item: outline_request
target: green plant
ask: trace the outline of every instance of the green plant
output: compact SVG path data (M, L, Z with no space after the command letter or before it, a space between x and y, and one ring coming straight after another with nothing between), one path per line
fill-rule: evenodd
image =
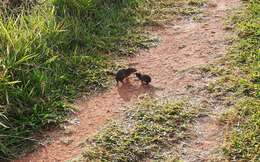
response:
M260 142L260 129L259 131L260 123L260 102L253 99L244 99L236 104L236 106L230 111L226 114L225 115L225 122L233 126L233 130L229 136L228 134L226 141L227 141L224 148L224 151L229 158L234 160L247 161L259 161L260 159L260 148L259 150Z
M187 127L187 124L196 116L196 112L187 103L181 102L168 102L162 103L149 99L145 99L130 110L122 121L111 123L107 126L92 139L87 142L88 144L85 151L83 152L81 160L77 161L141 161L147 158L161 160L167 157L156 156L165 149L173 147L175 142L188 137L184 133Z
M189 0L188 3L189 5L200 6L204 5L207 1L208 0Z

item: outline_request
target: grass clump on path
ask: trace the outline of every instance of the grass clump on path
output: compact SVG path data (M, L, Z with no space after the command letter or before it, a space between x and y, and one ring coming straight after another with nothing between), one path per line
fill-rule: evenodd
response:
M195 111L187 103L181 102L170 102L160 103L151 99L145 99L128 112L122 121L115 122L108 125L92 139L88 140L86 148L82 155L82 159L74 161L142 161L146 159L164 159L168 157L159 156L164 149L172 149L177 142L182 139L187 138L186 130L188 125L196 115Z
M225 115L225 120L233 129L227 137L224 150L229 160L240 161L260 161L260 72L260 22L260 1L256 0L251 0L245 5L247 5L243 12L233 17L236 28L235 28L238 34L238 40L231 52L230 56L232 73L231 76L226 76L224 80L226 85L228 85L227 90L235 93L238 101L236 101L233 109Z
M233 130L230 135L226 137L226 143L224 149L225 152L228 157L229 160L246 161L259 161L260 159L260 152L259 148L260 140L260 109L260 101L257 101L253 99L245 99L236 104L236 106L227 114L226 115L226 122L232 126Z

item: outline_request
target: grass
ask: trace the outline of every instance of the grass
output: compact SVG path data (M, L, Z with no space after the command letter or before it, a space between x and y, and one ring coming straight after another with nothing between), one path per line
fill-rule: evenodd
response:
M207 1L205 0L189 0L188 3L189 5L200 6L204 5Z
M228 125L230 129L227 133L225 141L224 152L228 161L260 161L260 115L260 72L260 27L260 2L257 0L252 0L245 2L245 8L240 12L235 14L232 18L232 22L235 26L235 31L239 35L226 59L228 69L218 68L211 68L211 72L217 76L221 76L221 79L215 84L209 85L208 90L213 93L232 94L234 100L230 102L235 105L231 110L224 114L223 121Z
M168 158L160 154L167 149L172 149L176 143L180 140L187 138L187 133L185 133L188 125L196 115L196 111L189 104L182 101L176 101L160 102L149 98L142 101L129 111L122 121L110 123L94 137L88 140L87 143L86 149L83 153L81 159L75 160L76 161L144 161L145 159L158 160L164 160Z
M229 160L242 161L260 161L260 150L259 146L260 142L260 128L259 130L260 122L260 101L252 99L244 99L239 101L234 108L225 115L225 122L231 126L233 130L227 136L225 145L223 149Z
M179 14L179 8L184 6L187 7L187 2L171 0L162 1L152 0L125 0L121 1L83 0L48 0L43 3L36 4L31 1L21 1L21 3L12 2L6 5L5 1L0 2L0 104L0 158L13 158L27 150L26 148L32 148L32 144L38 143L31 138L34 133L51 125L54 126L58 123L62 122L64 118L71 109L71 104L80 92L84 92L88 94L101 90L107 87L109 78L106 73L107 69L113 68L113 58L132 55L140 48L147 48L151 41L143 31L143 26L155 24L160 21L165 21L170 19L173 14Z

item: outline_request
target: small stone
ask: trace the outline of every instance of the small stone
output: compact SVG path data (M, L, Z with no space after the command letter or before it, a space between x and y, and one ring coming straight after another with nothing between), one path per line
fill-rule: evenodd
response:
M224 30L232 30L233 28L233 26L232 26L228 25L230 26L226 26L225 25Z
M183 19L182 17L177 17L177 21L178 19L179 21Z
M64 138L60 140L61 143L65 145L70 145L73 141L73 140L68 138Z
M201 113L197 115L199 116L197 117L201 118L208 117L210 115L203 113Z
M78 124L76 125L80 124L80 119L76 118L71 120L70 119L69 123L74 125Z
M182 49L186 47L186 45L183 45L179 46L179 49Z
M66 129L64 132L65 135L72 135L74 132L74 130L70 129Z
M213 7L214 8L218 6L217 3L213 2L209 2L208 5L209 7Z

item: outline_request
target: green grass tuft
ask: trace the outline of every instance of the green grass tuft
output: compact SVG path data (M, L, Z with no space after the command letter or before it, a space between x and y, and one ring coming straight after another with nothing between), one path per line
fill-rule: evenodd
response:
M187 137L185 131L188 125L196 115L196 111L186 103L182 102L170 102L160 103L151 99L147 99L137 104L131 111L130 110L122 121L111 123L107 126L92 139L89 140L85 151L83 152L81 160L76 161L142 161L146 159L152 159L157 160L167 158L159 156L160 153L166 149L171 149L176 142Z
M226 136L226 143L224 149L225 154L231 159L241 161L260 161L260 151L259 147L260 141L260 128L259 130L260 124L260 102L253 99L244 99L236 104L236 106L229 112L225 116L225 122L232 126L233 126L233 130L230 135Z
M204 5L207 1L208 0L188 0L188 4L191 5L196 6L200 6Z

